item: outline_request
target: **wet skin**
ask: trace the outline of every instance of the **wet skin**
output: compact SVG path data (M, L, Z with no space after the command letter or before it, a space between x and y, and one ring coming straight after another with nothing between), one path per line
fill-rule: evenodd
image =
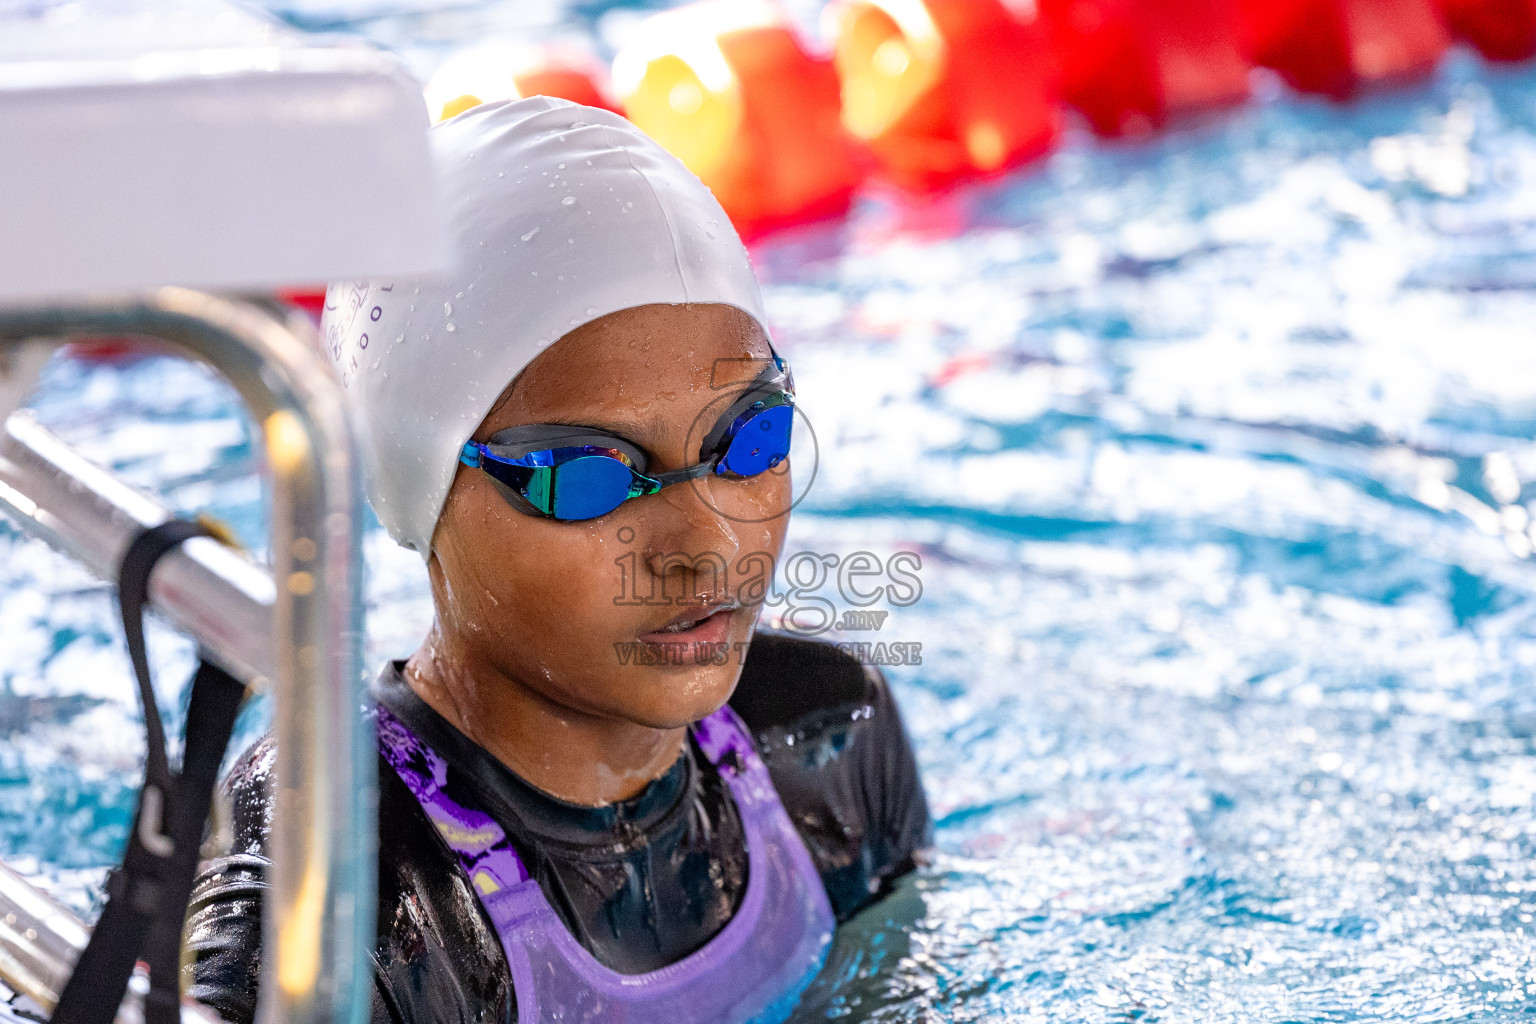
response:
M428 566L435 609L435 624L404 670L411 688L456 727L526 781L570 803L598 805L632 797L674 763L686 738L686 726L723 706L737 683L744 646L729 647L722 664L695 664L696 643L748 644L763 599L766 566L780 555L791 502L788 463L754 478L709 477L626 502L597 520L561 522L526 515L510 507L483 471L460 466L435 531ZM698 463L701 437L770 353L757 321L736 308L718 304L646 305L612 314L571 331L532 361L472 436L481 441L513 425L557 423L600 427L627 439L649 454L651 473ZM691 621L721 605L718 612L684 633L659 632L670 623ZM645 654L688 652L683 664ZM723 578L699 566L725 565Z

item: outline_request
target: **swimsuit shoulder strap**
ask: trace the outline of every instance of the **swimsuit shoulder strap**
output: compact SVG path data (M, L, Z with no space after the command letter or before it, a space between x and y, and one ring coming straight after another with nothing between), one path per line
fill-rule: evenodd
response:
M532 877L502 828L490 815L455 801L445 791L448 779L447 761L382 704L377 709L377 735L380 752L414 796L447 845L454 851L479 892L485 894L516 886Z
M738 772L759 762L757 753L745 724L728 704L693 725L692 730L701 750L712 765Z

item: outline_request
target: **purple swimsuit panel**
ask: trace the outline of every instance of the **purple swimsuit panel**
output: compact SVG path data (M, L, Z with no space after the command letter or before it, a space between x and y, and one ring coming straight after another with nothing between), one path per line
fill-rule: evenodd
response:
M483 811L461 805L445 796L447 762L384 707L378 708L378 738L381 752L416 798L465 869L498 934L511 971L520 1024L544 1022L665 1022L669 1024L738 1024L783 1021L820 968L830 945L835 919L817 870L781 803L743 724L727 706L692 727L700 748L725 779L742 821L748 858L748 882L739 908L724 928L697 951L668 966L640 975L623 975L603 965L576 941L555 913L499 825Z

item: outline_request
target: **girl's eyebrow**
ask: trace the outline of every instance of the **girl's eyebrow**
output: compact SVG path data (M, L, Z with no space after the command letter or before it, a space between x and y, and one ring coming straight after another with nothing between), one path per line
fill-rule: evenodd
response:
M620 424L600 418L587 418L554 415L549 417L536 419L526 424L512 424L508 426L531 426L535 425L568 427L612 435L645 451L654 457L654 450L644 439L654 440L655 432L642 423L635 421ZM503 427L490 433L498 433Z

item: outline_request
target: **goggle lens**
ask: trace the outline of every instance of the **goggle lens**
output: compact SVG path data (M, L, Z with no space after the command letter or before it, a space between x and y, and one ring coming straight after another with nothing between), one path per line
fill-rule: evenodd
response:
M789 455L793 418L793 407L784 403L757 412L742 423L732 437L716 471L743 477L752 477L778 465Z
M594 518L611 512L635 492L636 477L629 465L614 453L592 448L560 448L531 453L517 461L534 465L514 464L491 457L481 459L479 465L492 476L521 495L538 511L563 521Z
M565 462L552 472L554 482L551 506L544 510L561 520L577 520L595 518L613 511L630 496L634 475L627 465L613 457L592 455Z

